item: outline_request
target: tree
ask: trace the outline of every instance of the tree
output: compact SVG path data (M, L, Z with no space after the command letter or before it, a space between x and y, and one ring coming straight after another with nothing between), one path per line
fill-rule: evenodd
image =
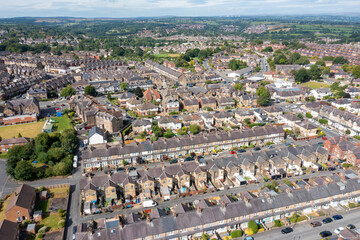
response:
M303 115L300 113L296 116L299 117L301 119L303 119Z
M349 63L349 61L342 56L339 56L337 57L333 60L333 64L342 64Z
M64 156L64 152L63 149L59 148L50 148L47 153L49 157L52 161L56 162L60 161L63 157Z
M311 102L315 101L315 97L314 96L310 96L308 100L310 102Z
M84 89L84 93L87 95L94 96L96 95L96 91L95 87L94 87L90 85L86 86Z
M295 80L297 83L301 83L308 82L311 78L311 77L309 73L306 69L302 68L300 70L295 73L294 78L295 76Z
M326 65L325 61L323 60L318 60L315 64L319 66L321 66L325 67Z
M243 85L240 83L236 83L234 86L235 90L239 91L243 90Z
M319 65L311 65L309 72L309 73L311 77L311 78L316 80L320 79L322 73L321 69L317 66Z
M72 85L68 85L68 86L62 89L60 93L60 96L68 98L69 97L70 97L76 93L75 89L70 86Z
M18 133L18 138L21 138L22 137L21 133Z
M201 129L199 125L195 124L191 124L189 127L189 131L193 134L195 135L195 134L199 133Z
M186 135L188 131L188 128L186 127L182 127L181 129L177 130L177 134L178 134L182 136Z
M351 72L354 78L360 78L360 65L355 65L351 67Z
M308 118L313 118L313 116L308 112L304 115Z
M229 65L228 65L231 70L236 71L234 70L239 70L247 67L247 63L243 61L234 59L232 59L231 61L230 59Z
M345 133L346 133L348 136L351 132L348 128Z
M120 89L123 90L123 91L128 89L128 83L124 82L123 81L120 85Z
M143 93L140 87L136 87L138 88L135 88L134 93L136 96L140 98L143 97Z
M39 146L43 147L45 150L49 147L50 143L49 134L47 133L40 133L40 135L39 133L35 139L35 143L36 147Z
M45 152L41 152L38 154L37 161L43 163L47 163L49 159L47 153Z
M171 138L176 135L169 129L166 129L168 130L164 133L164 137L167 138Z
M33 168L30 162L28 161L23 160L19 162L18 162L15 169L15 179L25 181L30 180L33 178L33 174L32 170Z
M260 86L257 90L256 95L257 93L258 98L257 99L257 104L261 106L266 106L270 104L271 100L271 96L267 89L263 86Z

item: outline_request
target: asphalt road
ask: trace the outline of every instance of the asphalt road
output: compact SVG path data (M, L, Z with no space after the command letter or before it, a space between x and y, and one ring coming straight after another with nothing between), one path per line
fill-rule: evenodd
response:
M322 239L319 234L323 231L330 231L333 235L330 237L336 237L334 230L339 227L345 227L349 224L353 224L356 228L360 227L359 217L360 209L344 212L339 214L345 218L326 224L322 224L322 226L313 228L308 223L315 221L320 221L327 217L323 217L315 218L314 220L296 224L296 226L292 225L294 232L284 235L281 233L281 229L286 228L283 227L254 235L254 239L259 240L285 239L294 240L317 240Z

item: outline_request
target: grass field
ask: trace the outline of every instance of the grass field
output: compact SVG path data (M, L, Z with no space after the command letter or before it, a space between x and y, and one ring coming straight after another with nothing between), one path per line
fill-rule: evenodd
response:
M71 123L71 121L67 115L65 115L61 117L57 117L51 118L56 121L54 124L54 125L56 128L56 132L61 132L63 130L68 129L72 129L73 127Z
M309 87L313 89L324 88L330 87L330 85L325 83L319 82L318 82L310 81L312 82L308 82L301 84L302 86Z
M50 213L47 217L46 215L48 214L45 214L46 217L44 218L40 221L40 225L47 226L49 228L48 231L52 231L57 230L62 228L58 225L61 220L63 220L63 219L56 211L55 213Z
M32 138L37 136L41 131L44 124L43 120L42 122L38 122L23 124L7 126L0 127L0 136L4 139L8 138L17 137L20 132L23 137L27 137Z
M47 212L49 208L49 201L47 200L40 200L42 201L37 201L35 205L35 211L40 210L42 210L43 213Z

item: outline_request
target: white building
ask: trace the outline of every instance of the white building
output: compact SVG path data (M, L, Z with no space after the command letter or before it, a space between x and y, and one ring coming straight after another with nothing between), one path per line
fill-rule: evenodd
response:
M89 145L97 144L101 144L106 143L103 130L95 126L93 127L92 127L88 134L88 141Z

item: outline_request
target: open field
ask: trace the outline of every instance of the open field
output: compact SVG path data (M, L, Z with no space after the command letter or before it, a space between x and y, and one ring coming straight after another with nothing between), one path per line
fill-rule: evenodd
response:
M311 82L308 82L301 84L302 86L309 87L313 89L324 88L330 87L330 85L325 83L319 82L309 81Z
M33 137L35 137L40 133L44 124L43 120L42 122L37 122L17 125L5 126L0 127L0 136L4 139L8 138L17 137L20 132L23 137L35 138Z

